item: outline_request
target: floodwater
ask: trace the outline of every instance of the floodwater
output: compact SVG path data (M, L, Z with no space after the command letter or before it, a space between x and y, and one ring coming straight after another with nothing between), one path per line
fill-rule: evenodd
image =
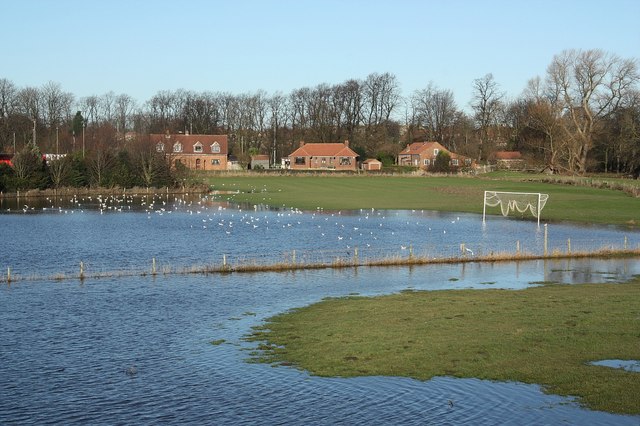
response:
M233 260L244 258L276 259L296 249L304 254L315 243L318 251L347 251L349 243L365 247L367 243L379 253L404 255L410 245L413 251L458 250L462 242L475 251L488 250L519 238L523 246L537 246L541 232L532 222L492 218L483 229L478 216L437 214L429 212L301 212L288 210L238 209L205 200L164 202L147 209L122 203L102 209L77 202L68 206L3 210L0 219L4 235L0 241L0 268L10 268L21 280L0 285L0 424L373 424L638 424L640 416L622 416L582 409L573 399L544 394L539 386L442 377L425 382L395 377L319 378L299 370L246 362L255 344L243 341L253 326L278 313L334 296L387 294L409 289L430 290L453 288L523 288L541 281L615 281L640 273L639 260L587 260L480 263L402 267L307 270L275 273L163 275L54 280L45 277L75 270L79 261L86 262L88 270L148 269L150 257L178 266L216 261L225 253ZM548 224L549 239L559 246L567 240L592 244L638 244L639 234L612 228L585 228ZM444 234L457 236L448 243Z

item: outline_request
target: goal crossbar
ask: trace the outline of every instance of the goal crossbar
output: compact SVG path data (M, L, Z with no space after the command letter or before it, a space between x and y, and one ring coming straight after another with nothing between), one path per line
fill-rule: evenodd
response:
M507 216L511 210L515 210L522 213L530 211L533 216L537 218L538 226L540 223L540 215L549 197L548 194L538 193L513 192L499 191L484 191L483 214L483 223L485 223L486 211L487 206L493 207L500 206L503 216Z

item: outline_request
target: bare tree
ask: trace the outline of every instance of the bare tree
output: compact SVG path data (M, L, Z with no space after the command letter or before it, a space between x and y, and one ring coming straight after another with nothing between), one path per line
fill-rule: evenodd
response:
M270 152L271 164L275 166L278 156L280 152L280 156L287 155L282 153L282 142L279 131L280 127L283 127L287 125L287 98L280 93L275 93L268 101L268 102L272 132L272 142Z
M84 117L87 122L87 124L94 125L98 123L100 118L99 113L99 105L100 101L97 95L93 95L86 97L82 98L79 103L79 107L82 112L82 116Z
M9 145L12 140L12 130L11 125L12 117L15 113L17 108L17 94L18 92L14 84L10 81L3 78L0 82L0 149L4 146Z
M335 96L339 101L341 105L342 114L340 115L341 119L340 126L346 133L346 138L356 144L359 142L356 136L356 131L361 124L363 106L363 85L359 80L350 79L335 88L336 93Z
M71 164L70 157L64 157L52 160L48 163L49 174L54 187L55 188L61 187L70 175L71 169Z
M364 94L366 102L367 120L367 125L370 126L381 124L389 120L392 113L399 103L400 97L399 85L396 76L390 73L385 73L381 74L373 73L368 76L364 83Z
M6 118L15 112L16 108L17 99L16 98L18 92L15 85L7 79L3 78L0 81L0 119Z
M116 127L117 131L121 132L124 134L130 126L132 120L131 116L136 107L135 100L131 96L124 94L119 94L115 99L115 105Z
M471 106L474 111L474 117L478 127L480 135L478 150L478 161L482 161L486 156L485 148L489 141L490 137L490 129L496 125L499 111L501 107L501 103L504 93L499 91L499 85L494 79L493 75L490 73L473 81L473 86L474 92Z
M453 134L453 126L456 120L458 112L452 91L439 89L430 83L427 88L415 92L412 98L412 106L416 123L426 129L428 134L429 139L437 141L447 147L451 147Z
M55 139L57 143L59 128L65 123L69 121L71 114L71 110L74 100L74 96L70 93L63 91L59 83L49 82L41 88L42 105L43 105L42 111L43 119L46 124L49 136L49 145L53 146Z
M612 170L618 173L627 173L637 177L640 175L640 92L636 91L630 95L630 102L629 106L618 108L618 110L607 119L605 131L599 140L601 153L604 153L605 172Z
M92 182L97 186L100 187L104 185L106 175L109 169L114 163L114 157L111 150L98 147L91 151L88 157L88 164Z
M602 127L603 120L626 102L629 91L633 90L639 79L637 60L622 59L617 56L607 54L600 50L567 50L554 57L547 70L547 91L558 94L557 103L566 118L560 122L569 143L569 170L579 173L586 173L589 154L594 145L595 137Z
M566 169L568 160L567 143L564 133L562 130L563 112L559 105L558 101L559 92L545 91L540 78L537 77L530 80L524 92L525 113L523 119L525 125L529 128L541 134L543 140L537 147L543 151L546 164L551 170L556 171Z

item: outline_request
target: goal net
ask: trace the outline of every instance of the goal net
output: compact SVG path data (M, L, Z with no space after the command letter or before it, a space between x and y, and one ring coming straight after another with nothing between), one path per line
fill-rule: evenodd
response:
M484 191L483 219L483 223L485 222L486 210L486 206L493 207L499 206L503 216L507 216L514 210L520 213L524 213L528 211L540 222L540 214L548 199L548 194L536 193L504 192L494 191Z

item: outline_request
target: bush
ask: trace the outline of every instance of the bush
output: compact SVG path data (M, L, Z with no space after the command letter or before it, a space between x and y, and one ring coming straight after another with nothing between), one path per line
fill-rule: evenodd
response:
M437 155L432 165L430 166L429 171L437 173L450 173L451 169L450 162L451 164L451 159L450 155L446 152L440 151Z

